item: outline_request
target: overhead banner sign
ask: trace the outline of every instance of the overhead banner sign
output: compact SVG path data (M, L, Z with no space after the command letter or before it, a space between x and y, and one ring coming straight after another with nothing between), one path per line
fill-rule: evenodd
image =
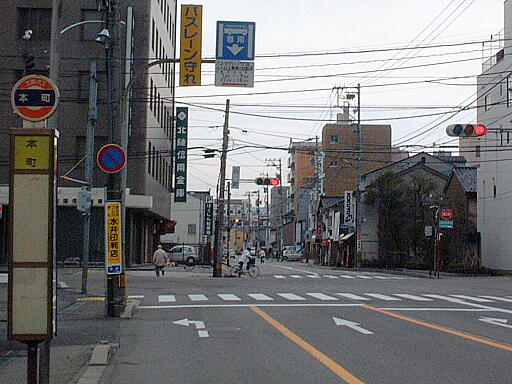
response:
M232 189L239 189L240 185L240 166L233 166L232 169L231 185Z
M201 71L202 49L202 5L181 5L181 33L180 56L180 86L201 86Z
M344 226L349 227L353 227L355 224L356 217L355 206L355 202L353 196L353 191L345 191L344 196L344 217L343 222Z
M187 154L188 122L188 107L176 107L176 113L177 119L176 123L175 146L175 157L174 161L175 167L175 176L174 183L175 189L174 198L174 202L186 202L187 186Z
M112 275L121 274L122 270L122 240L121 236L122 232L121 223L121 202L107 202L105 206L105 241L106 259L105 266L107 275Z

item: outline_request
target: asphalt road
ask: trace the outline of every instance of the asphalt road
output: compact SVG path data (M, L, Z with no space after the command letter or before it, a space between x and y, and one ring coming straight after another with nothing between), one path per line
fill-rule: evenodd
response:
M274 263L262 265L262 276L258 278L212 278L208 272L175 270L158 279L152 271L133 271L128 273L129 295L142 300L139 310L132 321L122 323L119 332L120 347L102 381L109 384L142 383L218 384L237 383L387 383L512 383L512 279L508 277L470 277L435 280L375 273L349 272L309 266L297 263Z

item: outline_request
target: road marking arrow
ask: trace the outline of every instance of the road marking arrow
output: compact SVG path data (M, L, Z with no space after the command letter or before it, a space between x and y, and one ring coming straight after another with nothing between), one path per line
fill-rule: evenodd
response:
M333 319L336 325L346 326L362 334L369 335L370 335L374 333L370 331L359 326L359 323L357 323L342 319L334 317L333 318Z
M203 321L192 321L185 318L185 319L174 321L173 324L179 325L183 325L188 327L190 325L195 325L196 329L205 329L205 325Z
M240 46L237 44L233 44L235 45L227 46L227 49L235 56L237 56L244 48L244 46Z
M506 323L509 321L506 319L495 318L491 318L484 317L479 319L479 321L480 321L495 325L508 328L512 328L512 325Z

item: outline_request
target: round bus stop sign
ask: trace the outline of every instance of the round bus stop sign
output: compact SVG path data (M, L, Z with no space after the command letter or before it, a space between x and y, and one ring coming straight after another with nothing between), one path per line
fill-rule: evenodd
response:
M449 208L442 208L440 213L441 219L446 220L452 220L453 218L453 210Z
M122 170L126 163L126 155L124 150L119 146L115 144L107 144L100 149L97 155L97 162L99 166L104 172L109 173L116 173Z
M60 95L57 86L47 77L40 75L30 75L24 77L17 82L13 88L11 94L11 104L15 113L19 115L22 119L34 122L45 120L51 116L55 111L59 103Z

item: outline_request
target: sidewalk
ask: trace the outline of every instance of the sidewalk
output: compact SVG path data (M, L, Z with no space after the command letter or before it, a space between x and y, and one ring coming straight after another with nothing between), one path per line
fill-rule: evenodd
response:
M104 310L104 303L95 301L76 301L84 296L76 291L59 289L57 293L58 299L57 335L52 339L51 346L50 383L59 384L76 383L85 370L95 346L101 341L105 340L112 344L118 342L121 328L126 320L106 317ZM0 284L0 383L5 384L17 384L26 382L26 349L24 344L7 340L7 321L7 284ZM59 270L59 280L64 281L71 286L79 286L80 273ZM89 281L90 293L104 292L103 283L93 279Z

